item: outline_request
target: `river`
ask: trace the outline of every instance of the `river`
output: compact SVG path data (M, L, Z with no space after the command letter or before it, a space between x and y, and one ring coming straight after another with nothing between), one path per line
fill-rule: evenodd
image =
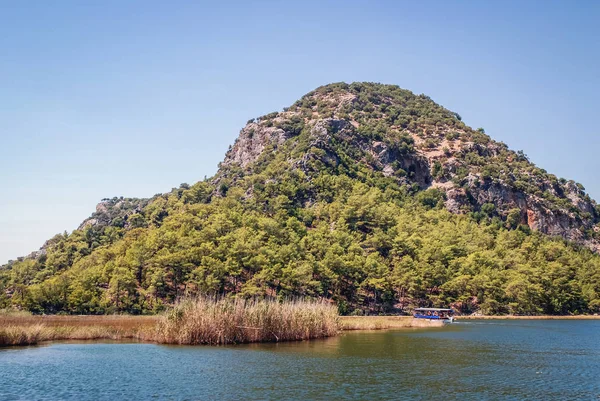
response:
M349 332L335 338L304 342L211 347L167 346L137 343L57 343L34 347L0 349L0 400L278 400L386 400L409 399L438 400L535 400L600 399L600 321L548 320L492 320L460 322L437 329L360 332Z

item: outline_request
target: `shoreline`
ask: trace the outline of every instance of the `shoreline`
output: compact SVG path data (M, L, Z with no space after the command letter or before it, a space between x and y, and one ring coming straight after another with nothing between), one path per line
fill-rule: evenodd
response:
M423 328L442 327L445 322L440 321L421 319L415 319L411 316L340 316L340 327L341 331L375 330Z
M47 327L102 327L127 331L152 328L159 322L161 315L48 315L0 314L0 327L5 327L13 325L20 326L29 326L41 324ZM341 331L354 330L363 326L381 328L399 328L420 327L422 323L432 322L425 320L416 320L411 316L384 315L380 316L339 316L340 327ZM600 315L545 315L531 316L509 315L455 315L455 320L600 320Z
M475 316L470 315L466 316L455 316L455 320L600 320L600 315L548 315L530 316L508 315L487 315Z
M40 315L8 314L0 316L0 328L12 332L14 342L3 342L0 334L0 348L14 346L34 345L58 341L96 341L107 340L112 341L156 343L155 334L161 315L145 316L115 315ZM411 316L339 316L339 334L348 331L360 331L431 328L439 328L444 326L444 322L415 319ZM567 316L516 316L512 315L500 316L455 316L455 321L482 320L600 320L600 316L589 315Z
M0 316L0 347L36 345L44 343L63 341L137 341L147 343L158 343L156 333L162 315L144 316L114 315L43 315L7 314ZM358 331L425 328L442 327L444 322L436 321L417 320L409 316L338 316L338 335L346 331Z

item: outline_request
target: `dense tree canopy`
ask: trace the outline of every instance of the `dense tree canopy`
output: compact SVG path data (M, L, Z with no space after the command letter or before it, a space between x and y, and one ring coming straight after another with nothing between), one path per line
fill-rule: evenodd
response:
M322 175L320 181L338 195L332 200L319 200L307 208L292 208L288 196L278 195L282 190L298 190L292 186L270 189L270 196L261 201L259 190L249 202L237 186L209 203L188 202L208 190L209 184L202 182L182 191L177 190L156 200L167 216L159 222L152 222L157 210L150 208L142 218L149 227L126 229L108 226L98 231L88 228L57 238L44 257L13 263L2 273L3 305L13 304L35 312L103 313L112 312L152 313L184 294L221 293L252 295L328 297L335 300L344 314L356 311L385 312L413 305L453 305L465 312L481 309L484 313L557 314L600 311L600 258L589 251L563 241L532 232L524 226L509 231L499 219L450 214L435 198L440 195L429 189L413 197L392 185L383 190L357 182L343 175Z

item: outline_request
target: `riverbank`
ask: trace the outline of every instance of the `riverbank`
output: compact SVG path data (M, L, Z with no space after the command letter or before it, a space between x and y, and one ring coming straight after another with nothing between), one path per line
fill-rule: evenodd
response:
M157 329L163 316L100 315L96 316L66 315L32 315L21 313L0 315L0 346L23 345L32 345L48 341L83 340L134 340L148 342L180 343L174 340L166 341L157 339ZM409 316L339 316L338 321L338 331L379 330L437 327L443 326L442 322L437 321L417 320ZM600 316L578 315L580 316L457 316L456 321L467 320L600 320ZM278 341L278 338L271 338L266 341ZM296 339L303 339L299 334ZM251 326L248 330L255 332Z
M440 327L444 325L443 321L437 321L422 319L415 319L411 316L342 316L340 319L340 326L343 331L364 330L375 330L398 329L414 328L435 327Z
M41 342L73 340L136 340L146 342L172 342L179 343L179 340L163 341L157 340L157 330L163 316L133 316L111 315L88 316L74 315L44 315L10 314L0 316L0 346L23 345L33 345ZM444 323L434 321L416 320L409 316L339 316L338 321L338 331L403 329L425 327L440 327ZM301 335L296 335L299 339L303 339Z
M531 316L502 315L486 315L474 316L470 315L468 316L456 316L455 319L458 320L600 320L600 315L580 315L558 316L551 315Z
M340 319L340 325L341 329L346 331L357 330L377 330L394 329L415 328L440 327L445 324L440 321L432 321L424 319L415 319L411 316L342 316ZM512 315L496 316L472 316L455 316L455 321L466 320L600 320L600 316L587 315L565 316L551 316L547 315L541 316L516 316Z
M0 346L32 345L48 341L79 340L121 340L132 339L144 341L151 340L159 319L155 316L59 316L51 315L47 316L23 315L0 315Z
M0 346L32 345L47 341L80 340L135 340L167 344L193 345L204 344L216 345L261 342L295 341L336 336L340 330L339 316L335 305L323 301L301 300L292 300L284 302L273 300L252 300L221 298L199 298L182 301L167 312L158 316L121 316L117 315L91 316L38 316L21 313L0 315Z

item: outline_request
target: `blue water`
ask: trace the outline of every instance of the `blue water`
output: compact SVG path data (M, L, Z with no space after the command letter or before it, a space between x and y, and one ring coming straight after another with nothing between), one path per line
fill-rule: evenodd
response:
M392 400L403 399L446 400L600 400L600 321L472 321L450 325L440 329L408 331L354 332L330 339L306 342L215 347L181 347L131 343L57 343L45 346L0 350L0 400L305 400L311 399L362 400Z

